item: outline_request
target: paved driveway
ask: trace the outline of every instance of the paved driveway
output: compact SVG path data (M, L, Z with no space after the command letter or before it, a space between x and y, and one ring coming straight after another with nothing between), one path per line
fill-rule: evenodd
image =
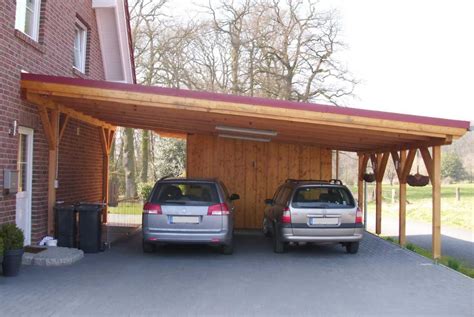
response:
M103 253L88 255L80 262L70 267L53 268L25 267L18 278L0 278L1 315L15 315L143 315L147 314L175 316L190 315L262 315L321 316L336 315L347 316L418 315L473 315L474 281L442 266L433 265L427 260L373 236L367 235L357 255L347 255L340 246L326 246L293 248L287 253L282 255L272 254L270 242L255 234L238 234L237 247L234 256L225 256L205 247L168 247L155 254L142 254L139 235L116 245L113 249Z

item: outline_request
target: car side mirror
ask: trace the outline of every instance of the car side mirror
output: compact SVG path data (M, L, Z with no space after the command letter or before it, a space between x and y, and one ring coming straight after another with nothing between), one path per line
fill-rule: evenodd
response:
M273 205L274 202L273 199L265 199L264 201L266 205Z
M230 195L229 200L233 201L235 200L239 200L240 198L241 197L237 194L234 193Z

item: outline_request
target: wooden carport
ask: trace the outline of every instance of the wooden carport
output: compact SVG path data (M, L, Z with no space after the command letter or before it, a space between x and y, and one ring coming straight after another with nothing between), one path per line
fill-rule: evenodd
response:
M153 130L159 133L188 137L188 162L187 171L189 176L221 176L225 171L228 155L238 148L241 154L234 156L235 165L246 159L239 156L248 151L252 153L242 172L252 168L256 170L251 183L265 182L266 187L250 201L254 202L275 190L274 185L288 176L331 178L331 150L356 152L359 156L358 204L363 207L362 176L370 159L375 172L376 184L376 232L381 233L382 197L382 180L390 156L395 164L400 182L400 244L405 244L406 182L417 150L420 150L433 185L433 257L438 258L441 252L440 239L440 177L441 147L462 136L469 128L469 122L390 113L332 106L174 89L31 74L22 74L21 84L24 98L38 107L50 147L49 200L50 230L53 225L52 209L55 201L55 175L52 167L56 164L56 148L68 118L75 118L97 126L102 140L104 157L104 179L107 179L107 163L115 128L119 126ZM269 181L274 170L279 170L274 183ZM292 164L296 159L299 164L292 175ZM251 203L243 201L243 208L254 208ZM107 181L104 185L104 199L107 200ZM233 145L223 140L238 140ZM298 155L291 157L297 151ZM238 172L231 177L237 177Z

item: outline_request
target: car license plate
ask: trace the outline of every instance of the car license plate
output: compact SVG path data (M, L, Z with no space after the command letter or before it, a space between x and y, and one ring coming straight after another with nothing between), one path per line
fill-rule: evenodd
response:
M314 225L336 225L339 223L339 219L337 218L311 218L311 224Z
M200 219L200 217L198 216L173 216L171 220L172 223L181 223L198 224Z

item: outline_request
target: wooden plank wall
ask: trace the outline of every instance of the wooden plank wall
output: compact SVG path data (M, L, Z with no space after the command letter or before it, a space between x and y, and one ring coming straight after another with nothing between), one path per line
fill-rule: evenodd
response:
M288 178L305 179L330 179L332 172L332 152L328 149L323 149L316 146L300 145L270 142L266 143L219 138L215 136L208 135L190 134L187 138L187 177L219 177L225 184L231 193L238 193L241 198L236 204L236 228L260 228L263 217L264 199L272 197L277 187Z

